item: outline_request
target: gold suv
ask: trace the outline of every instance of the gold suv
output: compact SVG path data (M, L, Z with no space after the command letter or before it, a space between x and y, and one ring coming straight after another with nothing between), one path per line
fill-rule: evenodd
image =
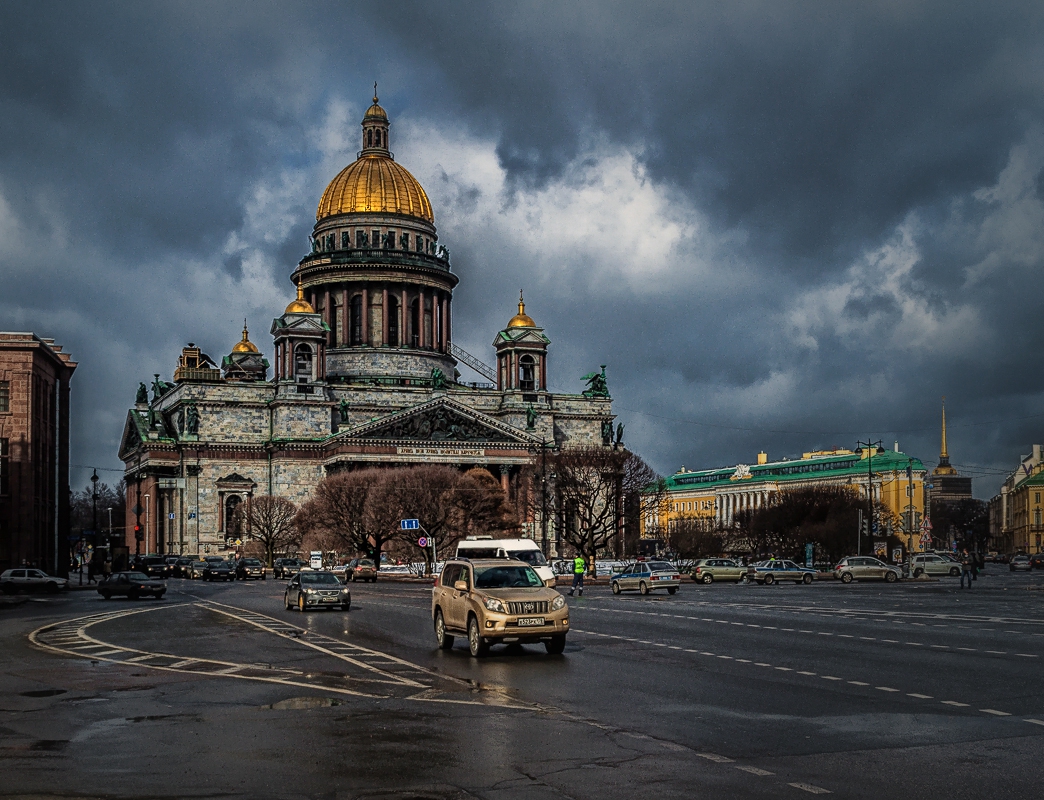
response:
M569 623L566 599L557 591L547 587L531 566L521 561L504 559L454 559L447 562L433 590L432 611L436 638L441 649L451 649L455 635L467 635L471 655L478 658L486 655L491 644L543 642L548 653L560 655L564 650Z

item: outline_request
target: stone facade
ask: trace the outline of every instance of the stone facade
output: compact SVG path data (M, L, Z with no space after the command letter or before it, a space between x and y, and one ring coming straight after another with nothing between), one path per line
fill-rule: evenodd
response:
M244 328L242 339L221 362L223 370L179 368L174 381L154 380L149 398L144 384L128 415L120 447L128 488L128 545L139 552L217 553L236 537L234 507L254 495L273 494L302 504L325 475L366 466L441 463L465 469L477 465L490 469L511 497L521 474L545 449L608 445L604 432L614 419L604 383L582 394L557 394L547 391L547 338L519 304L519 312L495 338L498 370L462 354L492 382L484 384L462 384L452 341L451 301L458 278L450 269L448 249L439 244L426 194L413 177L396 165L386 147L388 123L376 100L363 121L364 145L360 158L336 177L321 199L311 250L292 273L298 296L272 324L274 375ZM190 345L178 363L204 366L216 363ZM526 530L553 528L553 519L544 524L529 511ZM379 131L381 148L364 144Z

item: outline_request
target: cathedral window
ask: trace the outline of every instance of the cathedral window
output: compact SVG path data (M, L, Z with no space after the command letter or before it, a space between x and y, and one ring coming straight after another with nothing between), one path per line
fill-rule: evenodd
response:
M396 232L390 229L387 234L384 238L382 242L384 249L394 249L396 237Z
M340 236L341 242L341 249L349 249L350 245L350 231L342 231Z
M334 340L337 346L345 344L344 338L343 311L343 303L338 297L333 298L334 334Z
M296 346L294 351L295 359L294 363L295 369L295 379L299 382L307 382L312 380L313 376L312 368L313 366L313 353L310 345L302 343Z
M361 249L368 247L368 239L367 234L364 230L360 230L356 229L356 247Z
M371 231L371 246L374 250L381 246L381 231L378 229L376 229Z
M226 537L233 538L238 538L241 527L241 515L237 512L242 501L240 496L236 495L229 495L225 501L225 531Z
M373 133L372 129L368 129L366 133L366 146L369 147L373 145Z
M381 132L378 128L375 132L374 138L375 142L375 146L380 147L381 145Z
M410 328L409 333L410 343L412 347L417 348L420 346L420 335L422 310L419 298L415 298L410 305Z
M8 413L10 410L10 385L9 381L0 381L0 413Z
M362 297L359 293L352 297L350 304L350 346L360 346L363 342L363 326Z
M405 250L409 250L409 234L404 232L400 236L400 245L401 249Z
M399 300L393 295L389 295L388 300L388 306L386 310L388 317L388 345L392 347L397 347L400 345L399 326Z

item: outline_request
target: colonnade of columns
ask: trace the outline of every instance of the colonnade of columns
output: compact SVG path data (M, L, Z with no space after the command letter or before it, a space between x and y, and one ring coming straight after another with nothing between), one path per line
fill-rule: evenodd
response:
M715 518L718 525L727 526L733 524L736 515L740 512L759 509L767 504L770 494L769 490L752 490L748 491L723 493L717 496L716 501Z
M310 291L310 300L313 307L319 310L329 329L327 347L359 346L411 348L448 352L451 340L451 292L439 288L390 284L377 288L370 286L347 286ZM360 316L358 340L354 342L353 299L360 297L359 312ZM380 307L379 324L373 324L371 307ZM417 300L419 313L415 315L412 304Z

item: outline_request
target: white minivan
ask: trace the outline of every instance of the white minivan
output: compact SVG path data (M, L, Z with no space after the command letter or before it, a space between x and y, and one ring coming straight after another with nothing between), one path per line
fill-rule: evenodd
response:
M456 557L472 559L493 558L508 558L520 560L530 565L547 586L555 586L556 577L536 542L530 539L494 539L488 536L470 536L457 543Z
M323 556L322 551L310 551L309 567L313 570L321 570L323 567Z

